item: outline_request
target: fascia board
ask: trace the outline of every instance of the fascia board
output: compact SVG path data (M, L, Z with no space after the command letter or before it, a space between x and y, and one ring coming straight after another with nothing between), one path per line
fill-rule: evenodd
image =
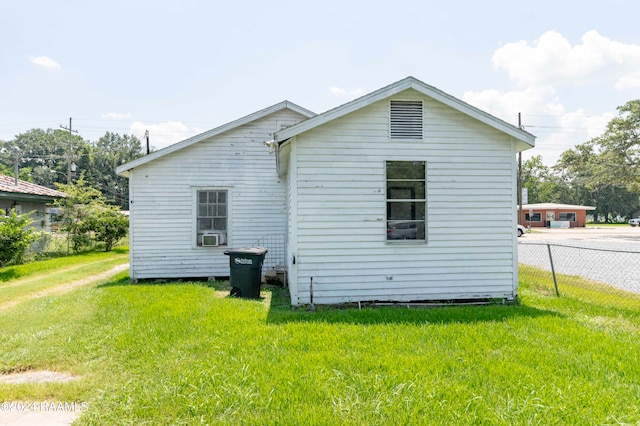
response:
M241 118L174 144L135 160L120 166L116 167L116 174L123 176L128 176L128 172L132 169L185 148L199 142L218 135L251 122L269 115L283 109L287 108L308 117L314 117L314 113L289 101L282 101L282 102L253 113Z

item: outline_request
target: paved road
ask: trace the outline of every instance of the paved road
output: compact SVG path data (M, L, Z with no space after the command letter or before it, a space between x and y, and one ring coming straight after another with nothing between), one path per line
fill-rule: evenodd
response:
M623 289L640 293L640 229L629 227L612 228L602 227L596 227L565 229L535 229L531 232L518 239L519 247L519 262L549 270L550 266L547 244L551 246L554 267L557 274L577 275L590 279L611 284Z
M640 251L640 228L627 226L611 228L594 226L585 228L558 229L536 228L519 239L519 242L545 242L572 245L577 245L583 247L635 250Z

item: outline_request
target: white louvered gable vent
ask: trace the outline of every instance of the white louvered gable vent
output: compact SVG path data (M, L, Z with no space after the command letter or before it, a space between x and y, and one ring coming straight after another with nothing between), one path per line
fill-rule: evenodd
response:
M390 139L423 139L423 106L421 101L391 100L390 103Z

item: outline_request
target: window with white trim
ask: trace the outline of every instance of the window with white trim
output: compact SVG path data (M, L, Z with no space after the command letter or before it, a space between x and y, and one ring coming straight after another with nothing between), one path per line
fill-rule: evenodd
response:
M423 105L422 101L396 100L390 100L390 139L399 140L419 140L423 139Z
M408 240L425 240L426 232L426 161L386 161L386 177L387 241Z
M226 245L227 237L228 209L228 190L197 190L197 205L196 234L197 246L205 246L210 244L209 241L215 241L217 245ZM203 236L210 237L205 239L203 245Z

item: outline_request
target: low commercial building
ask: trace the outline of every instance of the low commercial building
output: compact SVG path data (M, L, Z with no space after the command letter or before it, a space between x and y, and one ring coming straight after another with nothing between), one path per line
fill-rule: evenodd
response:
M586 206L565 204L549 203L537 203L535 204L526 204L522 206L522 214L520 222L523 226L538 227L567 228L582 227L586 227L586 212L597 209L592 206Z

